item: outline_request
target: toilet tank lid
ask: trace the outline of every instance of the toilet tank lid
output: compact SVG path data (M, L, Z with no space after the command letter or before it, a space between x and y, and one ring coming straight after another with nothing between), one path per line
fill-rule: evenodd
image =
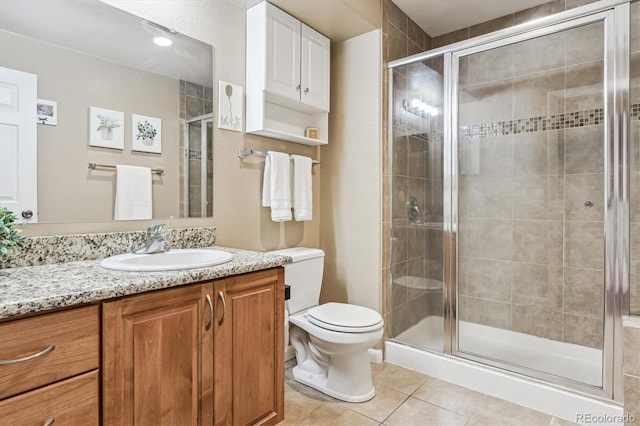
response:
M274 254L286 256L293 258L293 261L296 262L309 259L324 257L324 253L322 250L314 248L299 247L290 248L277 250L269 252L270 254Z

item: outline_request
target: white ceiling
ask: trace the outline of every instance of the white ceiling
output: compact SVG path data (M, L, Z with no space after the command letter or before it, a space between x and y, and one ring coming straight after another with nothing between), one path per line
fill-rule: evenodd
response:
M382 12L379 1L373 0L267 0L271 3L328 37L333 42L343 41L371 31L381 27ZM261 2L263 0L229 0L239 6L247 9Z
M483 22L545 3L551 0L392 0L395 4L417 23L428 34L433 37ZM269 1L325 35L335 42L348 39L381 27L381 2L374 0L269 0ZM262 0L230 0L241 7L249 8Z
M481 23L538 5L549 2L549 0L431 0L392 0L395 4L428 34L433 37Z

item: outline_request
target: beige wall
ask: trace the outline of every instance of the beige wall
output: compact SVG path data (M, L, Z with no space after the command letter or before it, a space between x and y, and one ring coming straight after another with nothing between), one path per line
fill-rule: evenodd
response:
M214 140L214 217L209 219L183 219L173 221L173 227L196 226L217 226L217 242L221 245L257 250L266 250L299 245L317 247L319 243L320 167L314 167L314 204L313 221L305 222L272 223L268 209L260 207L260 199L264 158L253 157L242 160L237 157L238 148L249 147L261 150L277 150L319 158L320 149L246 134L215 129ZM188 2L177 0L165 0L159 8L158 3L141 0L109 0L105 2L168 27L172 27L184 34L201 40L214 46L214 105L217 105L217 80L224 80L244 87L245 15L244 5L235 5L229 0L192 0ZM97 232L120 230L141 229L153 222L99 222L75 224L39 225L26 226L26 235L49 235L62 233Z
M38 125L38 200L39 222L103 221L112 219L114 210L115 171L103 170L88 171L87 162L106 164L126 164L165 169L163 177L153 175L154 218L165 218L178 215L179 107L179 89L178 80L143 71L11 33L1 31L3 49L0 65L38 75L38 98L57 101L58 111L58 122L57 126ZM125 142L123 150L88 146L89 128L89 106L124 112L124 134ZM131 151L131 113L154 117L162 119L162 154L157 154Z
M381 259L380 245L381 161L380 139L381 135L381 76L380 72L381 38L379 29L332 46L331 79L331 122L328 146L322 148L322 161L321 198L328 201L321 205L320 246L325 252L325 270L321 297L322 301L339 301L363 305L376 310L380 310L380 281Z

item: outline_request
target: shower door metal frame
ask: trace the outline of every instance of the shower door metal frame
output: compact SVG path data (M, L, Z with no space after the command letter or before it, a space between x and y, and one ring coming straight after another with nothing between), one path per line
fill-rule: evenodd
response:
M629 90L629 20L631 0L604 0L557 14L390 62L388 66L389 90L389 141L393 141L393 69L416 62L444 56L444 200L444 295L444 353L499 369L503 373L523 374L534 380L555 385L602 399L622 403L623 393L623 375L622 364L623 342L622 316L629 313L629 169L628 146ZM524 367L463 352L458 349L457 322L457 302L458 216L458 179L457 160L458 156L457 123L458 57L562 31L597 22L604 22L604 95L605 207L605 271L603 357L603 386L600 388ZM390 159L393 147L389 143Z

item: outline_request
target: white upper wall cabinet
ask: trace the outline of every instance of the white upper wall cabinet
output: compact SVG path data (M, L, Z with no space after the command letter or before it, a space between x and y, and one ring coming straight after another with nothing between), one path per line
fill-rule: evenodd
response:
M303 103L310 105L324 111L329 111L329 97L330 89L329 85L330 65L330 40L304 24L302 24L301 83L301 99Z
M301 22L275 7L267 7L267 38L266 70L265 91L295 100L300 100L300 74L301 64L300 60L301 32Z
M319 145L328 143L328 122L330 83L330 40L324 36L268 2L262 2L247 11L246 90L246 132L311 145ZM314 127L318 129L318 138L312 139L305 136L305 128Z

